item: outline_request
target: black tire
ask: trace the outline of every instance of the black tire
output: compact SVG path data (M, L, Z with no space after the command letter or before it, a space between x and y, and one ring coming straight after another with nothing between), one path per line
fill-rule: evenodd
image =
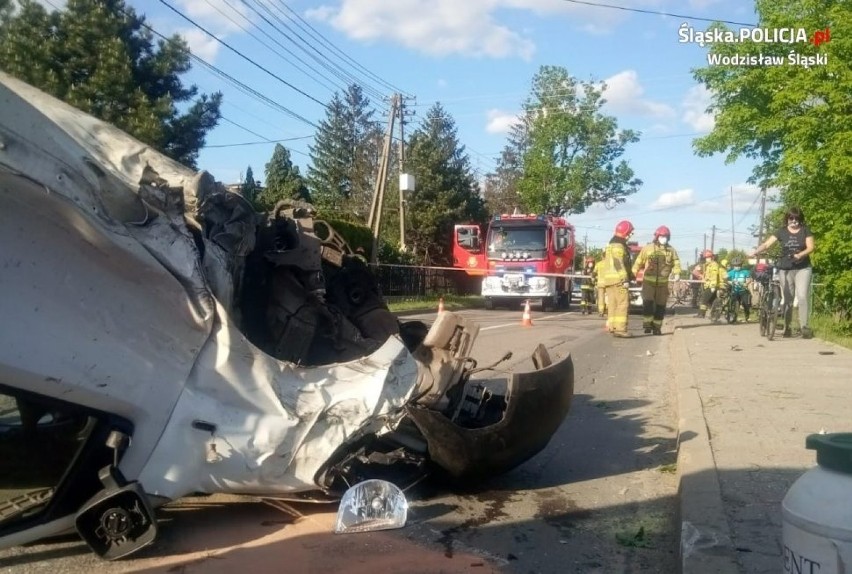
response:
M718 297L717 297L711 306L710 311L710 318L713 323L718 323L721 317L722 311L722 307Z
M759 327L761 336L767 336L768 330L768 316L767 311L762 307L759 311Z
M731 298L727 301L726 310L726 320L728 324L732 324L736 320L737 316L737 306L735 301Z

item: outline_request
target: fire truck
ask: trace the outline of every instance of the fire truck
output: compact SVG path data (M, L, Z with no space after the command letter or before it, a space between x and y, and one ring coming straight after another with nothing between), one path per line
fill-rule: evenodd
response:
M479 225L454 225L453 266L465 269L468 275L483 275L481 290L487 310L499 305L515 307L525 301L538 301L541 311L552 309L568 309L571 299L571 274L575 252L575 228L562 217L534 214L521 214L517 212L510 214L494 215L483 234Z

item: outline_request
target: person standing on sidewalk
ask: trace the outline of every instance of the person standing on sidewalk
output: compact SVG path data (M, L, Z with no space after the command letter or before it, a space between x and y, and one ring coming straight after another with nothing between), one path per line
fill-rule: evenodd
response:
M643 305L643 323L644 333L648 334L661 335L661 328L669 295L669 280L673 274L679 280L681 269L679 257L676 250L668 244L671 234L669 228L661 225L655 232L653 241L642 248L637 257L632 267L632 272L635 276L643 269L642 295Z
M631 336L628 332L629 293L628 288L634 277L632 270L630 249L627 242L634 232L634 225L629 221L623 220L616 225L614 234L604 252L604 260L599 279L604 287L608 310L608 317L607 324L613 336L627 338Z
M691 274L692 283L690 285L692 292L692 299L691 304L693 308L697 309L699 306L699 301L702 293L703 271L701 264L697 263L693 268Z
M725 277L723 274L721 265L715 261L714 254L709 250L705 250L702 255L705 261L703 273L704 281L704 288L701 302L699 310L698 317L704 318L708 310L717 296L718 292L725 287Z
M727 280L731 286L731 296L737 304L742 306L744 313L745 322L749 322L752 301L751 284L753 283L750 271L742 268L742 260L738 257L734 257L731 262L732 268L727 274ZM733 322L737 321L735 316Z
M794 298L798 298L798 314L802 337L808 339L813 336L809 323L809 298L813 272L809 255L814 251L815 245L812 232L805 224L804 213L797 207L791 207L785 215L786 225L779 229L752 252L750 256L755 256L765 251L776 242L781 243L781 255L776 262L782 289L784 309L784 337L790 337Z

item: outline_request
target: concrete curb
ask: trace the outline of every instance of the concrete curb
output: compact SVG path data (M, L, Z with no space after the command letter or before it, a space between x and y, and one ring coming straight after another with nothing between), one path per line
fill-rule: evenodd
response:
M689 353L683 332L679 330L676 321L670 350L677 391L678 413L679 419L677 468L678 472L681 531L680 553L682 572L687 574L734 573L740 570L737 560L729 525L724 510L719 480L700 394L692 375Z

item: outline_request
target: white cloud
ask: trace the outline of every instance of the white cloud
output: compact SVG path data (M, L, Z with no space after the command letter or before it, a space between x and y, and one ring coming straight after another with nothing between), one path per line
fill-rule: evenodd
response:
M488 120L486 126L486 132L493 134L503 134L508 133L513 125L519 122L519 118L517 114L494 109L487 111L487 116Z
M604 81L606 88L604 92L605 106L617 113L645 116L657 118L668 118L675 117L676 113L672 107L643 97L645 91L638 79L638 74L633 70L625 70L608 78Z
M653 209L669 209L679 207L691 206L696 204L695 191L689 187L685 189L678 190L671 192L667 192L660 194L650 207Z
M436 56L459 54L467 56L496 58L519 57L529 61L537 50L531 38L532 30L513 27L517 19L512 18L513 13L526 12L542 18L564 18L566 25L594 34L608 33L628 16L627 12L603 9L559 0L397 0L393 2L377 2L373 0L340 0L339 5L324 5L305 11L306 17L328 23L351 38L367 42L389 41L417 51ZM653 6L659 0L623 0L622 4L628 6Z
M245 21L250 12L242 3L223 0L180 0L181 11L194 20L211 28L212 33L229 33L241 31L241 27L247 27L251 24Z
M394 2L376 2L372 0L342 0L339 9L330 9L324 6L319 10L312 10L307 13L310 18L328 21L331 25L355 39L365 41L390 40L412 49L436 56L455 54L501 58L517 56L529 60L535 52L534 42L496 21L490 13L495 7L491 1L473 0L462 2L455 0L398 0Z
M220 43L197 28L185 29L178 32L187 42L192 53L208 62L212 62L215 58L221 45Z
M703 133L711 131L715 124L715 117L706 111L712 102L712 93L703 85L698 85L690 88L683 100L682 105L683 112L682 116L682 120L696 131Z

